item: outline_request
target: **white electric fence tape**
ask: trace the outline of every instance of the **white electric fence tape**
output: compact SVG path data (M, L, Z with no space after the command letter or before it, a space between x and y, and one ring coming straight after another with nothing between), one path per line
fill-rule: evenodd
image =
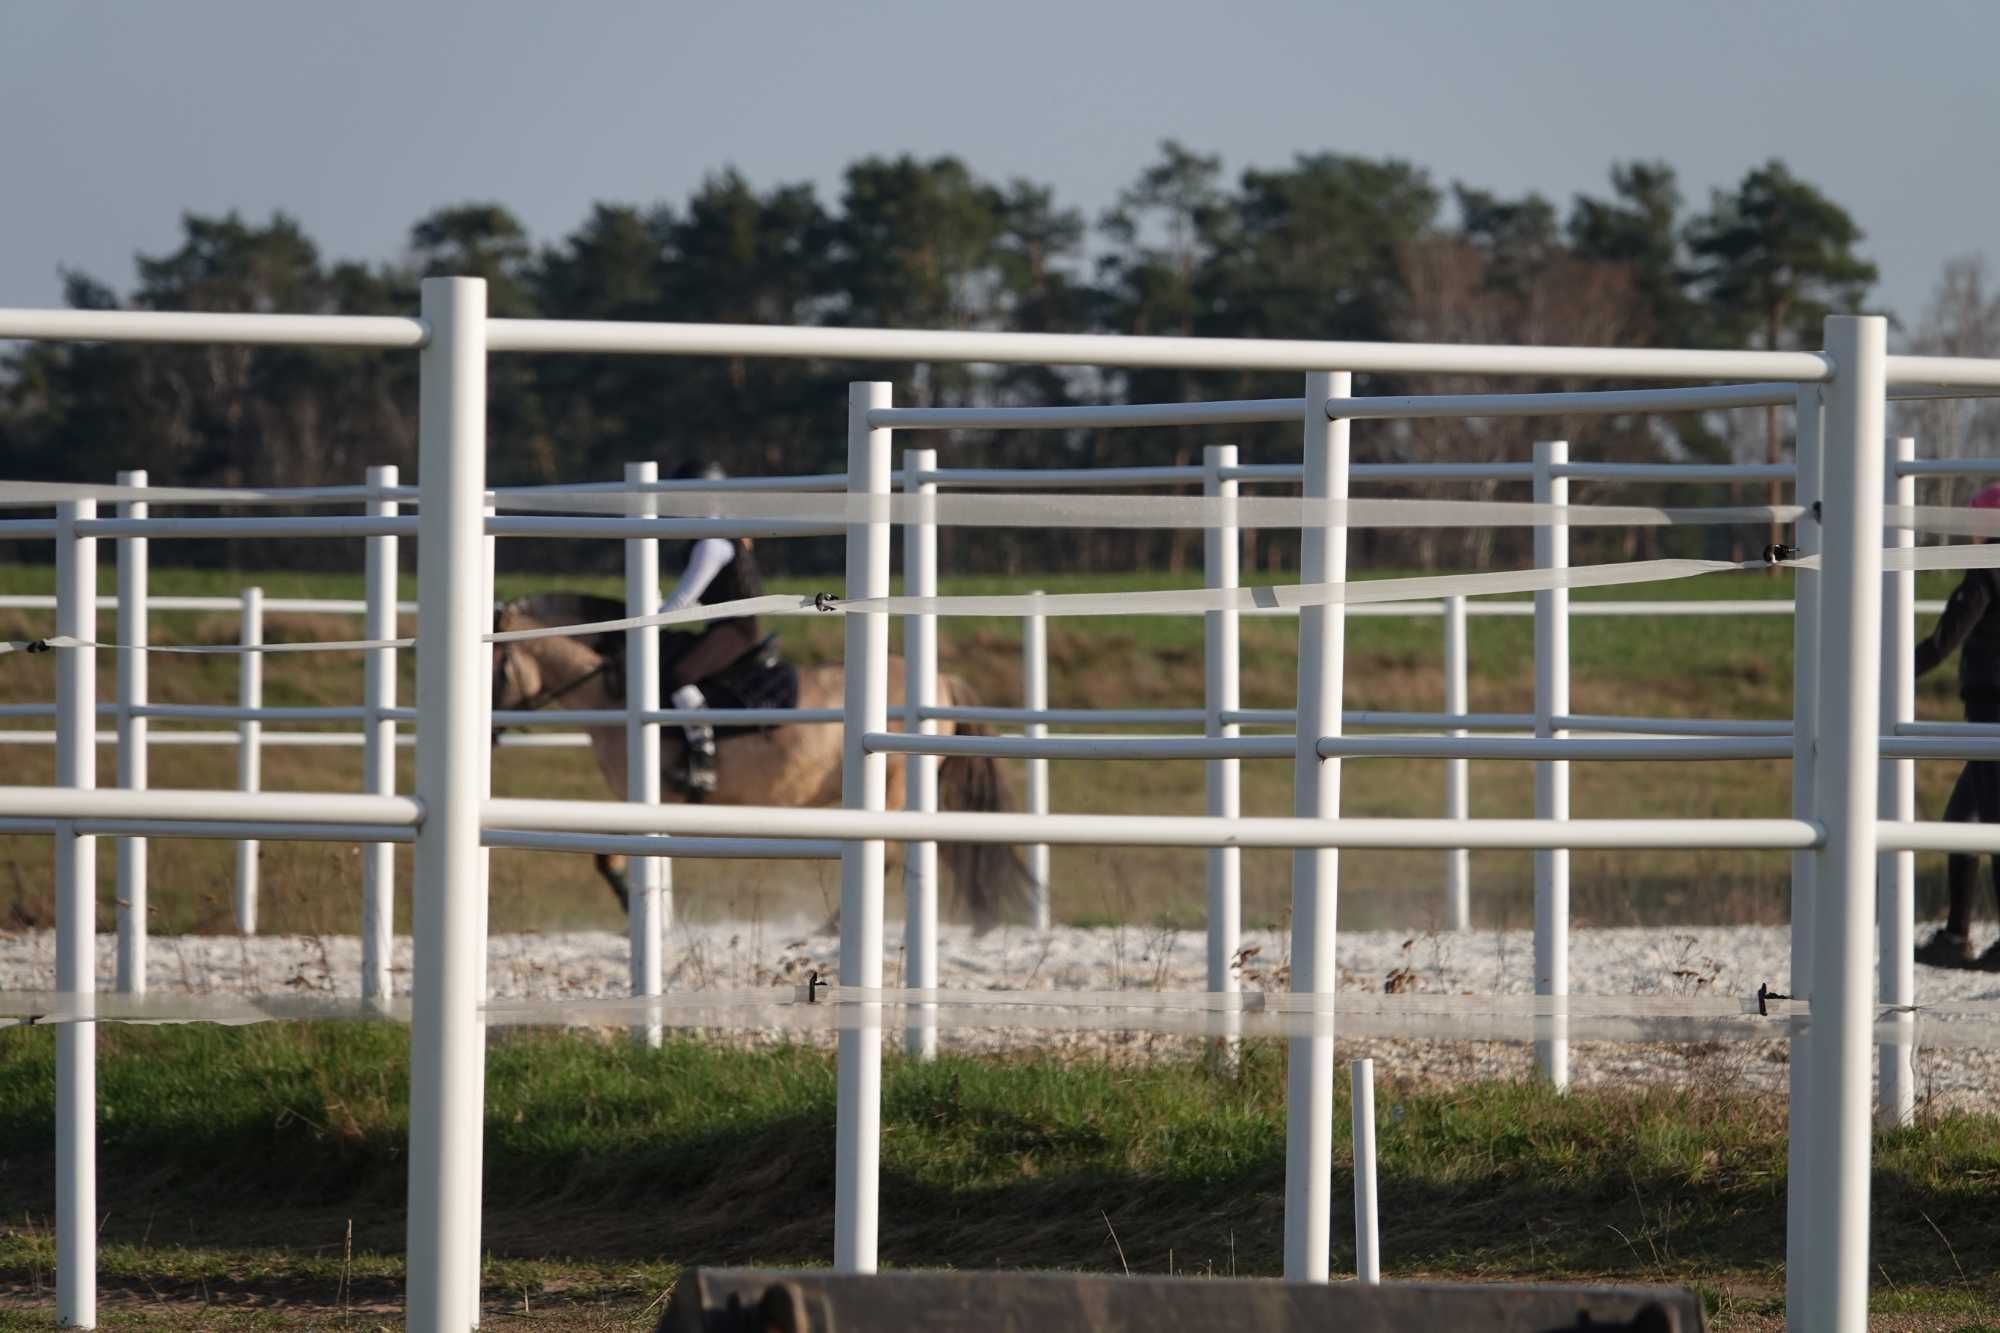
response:
M823 985L795 985L756 990L689 992L657 996L488 1001L480 1011L487 1026L650 1026L767 1032L889 1028L903 1022L894 1011L918 1005L937 1027L1146 1032L1201 1037L1297 1037L1333 1030L1344 1038L1530 1042L1560 1019L1570 1040L1629 1044L1788 1040L1811 1026L1808 1004L1781 996L1750 997L1307 994L1284 992L1103 992L871 989ZM298 995L196 996L0 992L0 1023L20 1026L94 1022L240 1025L265 1022L409 1020L410 1000ZM2000 1048L2000 1001L1970 1001L1877 1012L1873 1041L1931 1048Z
M1529 592L1554 587L1583 588L1670 581L1706 574L1769 568L1766 561L1658 560L1544 570L1527 570L1227 589L1192 589L1078 594L908 597L842 600L827 596L772 595L611 620L497 632L482 637L490 644L597 634L650 626L674 626L751 616L814 613L969 616L1105 616L1189 614L1218 610L1281 609ZM414 638L266 643L253 650L239 645L146 645L141 651L203 655L230 655L245 652L353 651L414 646ZM0 653L65 648L122 649L122 644L52 635L43 639L0 642ZM1786 563L1815 568L1812 561Z
M496 493L503 501L545 508L557 501L620 512L642 504L658 511L736 518L807 517L831 522L934 521L949 525L1032 525L1048 527L1287 527L1336 520L1350 526L1441 527L1509 525L1660 526L1794 522L1805 512L1792 506L1697 509L1394 499L1307 500L1292 498L1122 497L1115 507L1094 496L1009 495L857 496L808 493L670 494L654 491L641 496L623 492L540 492L527 499ZM685 625L738 617L813 613L969 616L1125 616L1284 609L1634 585L1772 567L1817 568L1816 558L1733 561L1683 559L1638 561L1550 570L1520 570L1268 587L1042 595L891 597L859 600L773 595L635 617L515 630L483 636L494 643ZM80 498L217 503L292 503L300 497L288 492L14 483L0 483L0 505L44 505ZM1976 536L2000 536L2000 512L1913 505L1884 511L1889 526ZM2000 545L1887 549L1884 569L1938 570L2000 567ZM198 655L365 650L413 647L414 638L266 643L252 650L239 645L145 645L143 652ZM0 653L68 648L124 649L109 641L56 637L0 642Z
M1796 506L1680 507L1625 505L1539 505L1526 502L1447 500L1396 497L1335 500L1294 497L1234 497L1121 495L1113 508L1098 494L1025 493L857 494L812 491L728 493L635 487L610 491L590 489L487 493L486 502L499 510L556 512L589 516L758 522L778 520L844 524L934 522L947 526L1172 529L1230 525L1242 528L1293 528L1338 523L1351 527L1572 526L1634 526L1745 525L1794 522L1803 512ZM142 501L156 507L179 503L218 507L307 504L319 495L273 491L0 482L0 508L46 507L72 500ZM367 487L354 487L333 501L347 505L367 497Z
M541 511L584 515L753 522L792 520L832 524L933 522L945 526L1049 527L1094 529L1291 528L1335 524L1356 528L1727 526L1796 522L1805 514L1797 505L1674 507L1389 497L1336 499L1123 495L1110 507L1100 495L1044 492L852 495L839 491L709 491L658 483L648 486L487 492L486 503L505 511ZM72 500L237 507L355 503L376 493L364 486L300 490L147 487L0 481L0 508L46 508ZM1885 526L1943 534L2000 537L2000 511L1922 505L1885 508ZM417 499L414 488L397 488L398 498Z
M1221 610L1256 611L1513 594L1556 588L1600 588L1680 580L1710 574L1781 568L1819 569L1816 558L1742 561L1667 559L1571 567L1226 589L1187 589L1071 594L1015 594L857 599L776 594L635 617L506 631L481 636L489 644L599 634L649 626L677 626L738 617L815 613L1011 617L1025 616L1145 616L1195 614ZM2000 567L2000 545L1888 549L1883 555L1884 569L1938 570ZM414 647L414 638L266 643L254 649L236 645L147 645L137 651L200 655L360 650ZM52 636L43 639L0 641L0 654L83 647L104 650L135 650L112 642Z

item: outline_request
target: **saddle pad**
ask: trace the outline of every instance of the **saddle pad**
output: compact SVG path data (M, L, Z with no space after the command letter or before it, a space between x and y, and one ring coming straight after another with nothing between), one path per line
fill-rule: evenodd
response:
M797 669L768 644L698 684L708 708L721 709L796 708L799 694ZM614 698L624 696L624 634L606 634L599 649L608 659L604 684ZM663 643L662 698L667 698L673 689L667 666L679 656L675 644ZM742 726L717 725L717 737L770 730L773 723ZM697 635L685 634L688 643L677 647L684 652Z

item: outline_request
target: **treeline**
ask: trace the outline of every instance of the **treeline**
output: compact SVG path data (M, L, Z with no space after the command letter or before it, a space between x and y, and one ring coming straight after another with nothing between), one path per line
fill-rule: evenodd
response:
M186 216L174 251L140 257L129 295L86 273L64 274L71 306L152 310L411 313L423 275L483 276L495 316L1301 338L1621 345L1816 346L1824 313L1859 308L1876 278L1847 212L1774 160L1691 212L1668 165L1638 162L1613 166L1605 193L1556 202L1439 182L1411 163L1319 152L1228 178L1220 160L1170 142L1100 217L1090 218L1030 180L986 180L958 159L866 158L846 168L836 201L803 183L758 190L732 171L716 175L680 205L599 203L570 235L540 248L500 203L444 207L412 225L406 254L389 264L326 258L297 219ZM322 350L48 344L22 347L0 364L0 442L12 477L106 481L118 467L146 466L161 484L300 485L355 482L370 463L416 464L416 359L408 354ZM499 356L491 362L490 455L496 483L614 478L627 460L715 459L735 473L815 472L844 466L844 383L855 378L894 379L898 401L921 404L1134 402L1297 394L1294 376L656 358ZM1775 457L1788 448L1777 413L1655 419L1379 423L1356 427L1356 460L1525 459L1534 435L1568 434L1580 455L1613 459ZM947 552L956 569L1183 568L1199 553L1195 534L982 533ZM1159 430L934 437L952 463L1059 467L1194 461L1214 433ZM1515 535L1368 534L1361 558L1415 564L1490 558ZM1253 460L1295 455L1295 431L1263 426L1228 432ZM618 560L611 545L536 546L537 565L607 568ZM1488 386L1461 379L1363 377L1357 393L1464 391ZM838 558L831 544L788 544L773 562L797 568ZM295 563L349 563L350 553L303 546L284 554ZM1274 534L1257 555L1275 567L1292 559L1292 544ZM1513 390L1582 387L1510 380ZM1443 493L1507 494L1488 485Z

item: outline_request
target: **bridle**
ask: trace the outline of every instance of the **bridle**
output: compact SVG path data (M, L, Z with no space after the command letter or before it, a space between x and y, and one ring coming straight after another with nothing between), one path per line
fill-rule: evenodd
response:
M512 711L538 711L551 705L586 684L604 675L613 666L613 659L605 656L595 667L558 686L546 687L516 705ZM510 666L516 650L510 645L502 644L498 653L492 683L492 697L498 697L504 684L508 683ZM496 745L500 736L510 728L495 725L492 729L492 743Z

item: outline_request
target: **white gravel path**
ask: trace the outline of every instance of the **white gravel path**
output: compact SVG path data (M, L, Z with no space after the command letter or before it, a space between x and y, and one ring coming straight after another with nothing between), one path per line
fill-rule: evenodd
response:
M941 930L940 983L947 988L1122 989L1198 990L1204 986L1205 940L1199 932L1141 928L1059 928L1045 935L1011 928L977 938L965 927ZM1753 994L1761 981L1782 989L1788 979L1789 940L1783 927L1573 929L1570 947L1571 989L1578 994ZM356 992L360 942L348 936L165 937L152 940L148 984L154 993ZM1339 944L1342 989L1380 991L1395 972L1420 993L1530 993L1532 940L1528 931L1342 932ZM742 989L803 980L808 970L837 974L838 940L815 923L763 921L677 926L669 942L669 990ZM495 935L490 944L489 986L496 999L618 996L628 991L626 940L611 932ZM1578 1084L1729 1078L1758 1091L1783 1092L1784 1044L1732 1042L1697 1048L1577 1043L1571 1066ZM1448 1080L1527 1073L1530 1053L1515 1043L1381 1041L1351 1044L1380 1058L1384 1073ZM2000 1108L2000 1050L1948 1049L1918 1053L1919 1091L1943 1104ZM1057 1047L1131 1056L1172 1048L1186 1040L1133 1034L946 1031L946 1048ZM0 990L48 989L54 984L53 933L0 932ZM1918 968L1918 1001L2000 1000L2000 974ZM1247 931L1244 987L1284 987L1287 941L1282 932ZM409 941L399 936L393 968L397 991L409 988ZM114 972L115 940L99 935L99 977L106 986ZM900 931L891 926L888 981L900 983Z

